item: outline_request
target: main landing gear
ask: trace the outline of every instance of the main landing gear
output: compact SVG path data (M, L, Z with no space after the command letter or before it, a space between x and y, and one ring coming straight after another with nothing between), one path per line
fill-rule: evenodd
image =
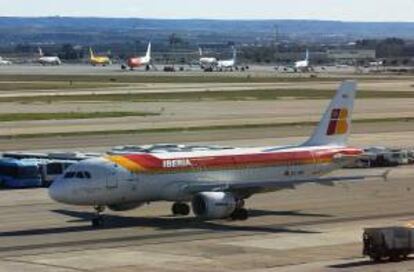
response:
M230 216L231 220L235 220L233 221L239 220L243 221L247 220L249 216L248 213L247 209L244 208L245 204L245 200L241 199L237 202L237 205L235 210Z
M96 214L95 212L95 217L91 220L92 226L92 227L97 228L102 227L104 224L104 219L102 213L105 209L105 206L96 206L94 207Z
M244 221L248 219L248 213L247 209L243 208L238 208L231 214L230 218L235 221L238 220Z
M185 216L189 215L190 211L190 206L188 204L179 202L175 202L172 206L172 213L174 216L178 216L180 215Z

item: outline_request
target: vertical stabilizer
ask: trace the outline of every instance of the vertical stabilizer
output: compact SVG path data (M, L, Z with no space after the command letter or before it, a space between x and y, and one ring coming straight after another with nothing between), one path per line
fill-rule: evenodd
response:
M303 144L306 146L333 145L346 145L351 128L351 121L357 87L356 81L349 80L343 82L337 91L335 96L328 107L319 124L310 139Z
M237 51L235 47L233 47L233 59L235 65L237 61Z
M44 55L44 54L41 48L39 46L38 48L38 52L40 57L43 57Z
M309 51L310 50L306 49L306 53L305 58L306 61L309 61Z
M89 49L90 54L90 58L93 59L94 57L94 53L91 47Z
M151 46L152 46L150 41L147 48L146 57L148 59L152 58L151 57Z
M203 51L201 47L199 47L199 54L201 58L203 55Z

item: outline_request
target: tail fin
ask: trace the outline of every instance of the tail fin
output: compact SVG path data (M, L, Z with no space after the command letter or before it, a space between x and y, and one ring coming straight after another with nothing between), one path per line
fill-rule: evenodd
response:
M305 60L308 61L309 59L309 51L307 48L306 51Z
M146 57L147 58L151 58L151 43L150 41L147 48Z
M42 57L44 56L44 54L41 48L39 46L38 48L39 56Z
M237 51L235 47L233 47L233 60L236 64L237 60Z
M310 139L303 144L306 146L333 145L345 145L351 130L351 121L355 97L357 89L357 85L356 81L352 81L344 81L337 91L335 97L334 97Z
M201 58L203 55L203 51L201 47L199 47L199 54Z
M94 58L94 53L91 47L89 48L90 56L91 59Z

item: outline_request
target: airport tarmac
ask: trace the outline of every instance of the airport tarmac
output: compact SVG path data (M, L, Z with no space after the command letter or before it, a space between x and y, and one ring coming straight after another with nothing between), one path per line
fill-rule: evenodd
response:
M155 203L132 211L119 213L107 212L106 225L103 229L92 229L88 219L92 217L91 208L76 208L54 203L48 197L45 189L18 191L0 191L0 271L180 271L184 270L199 271L392 271L412 271L413 261L398 263L371 265L367 259L361 257L361 234L364 227L391 225L404 225L414 219L414 212L412 208L414 169L409 166L393 170L387 182L375 179L361 183L339 184L335 187L310 185L301 186L296 189L255 196L247 201L251 216L248 221L233 222L225 220L202 222L189 217L174 218L169 215L169 203ZM342 170L340 174L353 174L354 170ZM371 170L366 173L381 173L383 169Z
M335 186L305 185L295 189L254 196L246 202L252 216L249 220L235 222L224 220L202 222L190 217L170 217L170 203L153 203L132 211L117 213L106 211L107 226L98 230L90 228L91 208L66 206L50 200L45 189L0 191L0 271L56 271L60 272L77 271L129 272L136 271L250 271L259 272L284 271L288 272L305 271L414 271L414 258L405 262L374 265L361 256L361 236L363 227L398 225L404 225L414 220L413 196L414 167L393 168L387 182L379 179L372 179L361 183L343 184L339 183ZM2 151L18 150L33 151L56 150L104 151L115 145L157 143L161 142L204 143L238 146L255 146L300 143L312 132L314 126L306 125L278 127L241 128L136 133L17 138L3 136L30 132L73 131L125 128L189 127L195 125L274 123L316 121L324 110L328 100L285 100L270 101L243 101L161 102L61 103L2 103L1 112L54 112L63 111L132 110L161 112L160 116L113 118L101 120L30 121L18 122L2 122L0 126L0 147ZM402 120L354 123L350 144L357 146L413 147L414 131L413 120ZM357 99L355 119L414 117L413 99L391 98ZM149 91L159 92L170 88L203 91L208 87L230 91L245 85L220 84L170 85L153 85ZM413 78L399 81L363 81L364 88L375 90L403 89L412 92ZM290 83L289 88L336 88L337 82L297 83ZM28 73L70 73L76 66L63 67L37 67ZM385 169L341 170L334 175L381 174ZM76 72L96 74L95 68L83 67ZM113 74L112 66L101 69L103 75ZM143 85L136 91L145 91L148 85ZM260 85L243 86L254 89ZM0 74L7 73L0 67ZM11 95L25 94L18 91ZM270 87L263 83L262 88Z

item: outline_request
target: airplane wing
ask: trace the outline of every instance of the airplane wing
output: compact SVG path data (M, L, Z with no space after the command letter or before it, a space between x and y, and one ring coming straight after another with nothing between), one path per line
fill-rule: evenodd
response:
M196 194L202 192L232 192L237 194L250 196L254 194L288 189L295 189L299 185L307 183L312 183L327 186L335 186L335 182L341 181L346 182L354 182L372 178L380 178L387 180L390 171L389 170L379 175L344 176L317 178L290 179L259 182L221 183L189 184L184 186L184 192L187 194Z

